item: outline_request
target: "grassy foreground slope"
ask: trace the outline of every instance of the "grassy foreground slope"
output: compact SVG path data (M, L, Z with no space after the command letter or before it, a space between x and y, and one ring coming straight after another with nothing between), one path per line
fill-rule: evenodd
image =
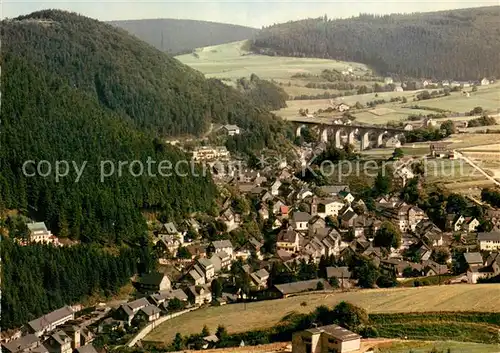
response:
M326 305L330 307L343 300L348 301L364 308L370 313L383 313L441 311L465 311L500 312L500 285L494 285L459 285L388 289L365 290L354 292L323 294L317 293L283 299L242 304L227 305L220 307L211 307L189 313L164 323L147 336L146 340L169 342L178 331L184 334L199 333L205 324L214 333L218 325L225 325L230 333L247 331L272 327L290 312L308 313L321 305ZM303 306L304 301L307 305Z

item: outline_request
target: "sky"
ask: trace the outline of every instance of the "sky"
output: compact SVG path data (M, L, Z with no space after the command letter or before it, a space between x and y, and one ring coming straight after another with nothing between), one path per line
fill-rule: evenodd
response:
M288 21L321 16L325 14L330 18L343 18L365 13L383 14L396 13L422 12L471 7L500 5L500 0L481 0L477 1L461 0L379 0L375 1L361 0L356 1L342 0L325 0L321 1L307 0L245 0L241 1L227 0L210 1L198 0L173 1L169 0L130 0L126 1L110 0L94 0L90 1L76 0L59 1L29 0L0 0L1 5L1 18L10 18L44 9L53 8L71 11L104 21L113 20L160 18L173 18L203 20L237 24L260 28L260 27Z

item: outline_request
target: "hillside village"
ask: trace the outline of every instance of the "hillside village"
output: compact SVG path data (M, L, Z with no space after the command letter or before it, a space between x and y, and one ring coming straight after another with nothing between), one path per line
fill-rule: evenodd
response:
M414 286L434 284L475 283L498 279L500 275L500 210L490 206L481 217L471 216L467 209L476 207L468 201L464 208L445 215L444 227L438 227L424 210L404 200L398 193L369 197L352 192L347 184L316 185L299 179L296 168L287 165L282 161L279 168L247 169L213 175L222 195L219 216L196 215L179 223L169 222L157 225L150 233L159 266L158 271L134 278L135 298L114 308L104 305L83 316L77 308L64 307L27 324L22 330L2 335L4 349L10 353L43 352L69 353L73 350L82 353L94 352L92 341L101 335L108 335L118 329L131 333L150 323L209 305L224 305L242 301L278 299L310 291L346 291L357 288L392 287L408 283ZM22 244L41 242L57 246L72 246L60 242L42 222L27 224L29 235ZM403 188L418 178L403 159L391 178ZM223 152L216 155L209 153L210 161L225 163L232 158L229 153ZM206 348L215 345L209 339L205 343ZM484 231L486 221L493 228ZM194 152L193 158L206 161Z

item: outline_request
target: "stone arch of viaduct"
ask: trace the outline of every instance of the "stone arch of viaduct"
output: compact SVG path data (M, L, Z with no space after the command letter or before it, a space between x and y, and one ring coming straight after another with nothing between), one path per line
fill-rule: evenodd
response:
M319 130L319 140L322 142L334 141L336 147L339 148L342 146L342 132L347 136L347 144L354 144L356 135L359 137L361 143L360 148L361 150L365 150L370 147L370 137L375 135L377 144L376 147L380 147L383 143L384 136L399 138L403 135L404 131L400 129L389 128L376 126L341 125L313 124L308 124L302 123L297 125L296 132L296 136L300 137L302 129L307 126L316 126Z

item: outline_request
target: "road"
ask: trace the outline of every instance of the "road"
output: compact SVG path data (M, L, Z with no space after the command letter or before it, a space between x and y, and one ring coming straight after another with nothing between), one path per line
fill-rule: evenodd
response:
M488 174L480 167L474 162L469 158L464 155L460 152L456 150L453 150L454 154L456 158L458 158L462 159L478 171L483 175L489 180L496 184L498 186L500 186L500 182L498 181L493 177L492 177Z

